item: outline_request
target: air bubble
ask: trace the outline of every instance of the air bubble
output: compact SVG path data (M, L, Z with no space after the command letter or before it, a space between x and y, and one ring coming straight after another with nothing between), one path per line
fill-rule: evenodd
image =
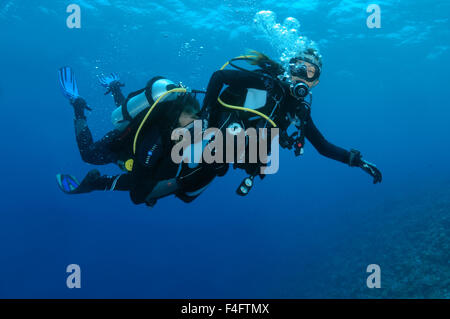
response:
M292 17L289 17L284 20L283 25L288 29L298 29L300 28L300 24L298 20L297 19Z
M287 68L287 63L301 51L302 51L308 46L315 46L308 39L300 34L300 23L295 17L289 17L285 18L282 24L277 22L277 18L275 13L271 11L259 11L254 18L255 25L259 32L263 34L269 42L271 46L275 49L283 65Z
M276 23L276 15L273 11L264 10L257 13L256 13L254 21L257 25L259 25L263 27L269 28L275 25Z

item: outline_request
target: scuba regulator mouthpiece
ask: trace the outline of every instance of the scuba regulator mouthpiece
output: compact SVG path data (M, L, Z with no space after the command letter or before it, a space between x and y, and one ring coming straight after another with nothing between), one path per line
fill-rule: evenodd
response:
M296 99L301 100L305 99L308 96L310 88L309 90L309 86L302 82L298 82L300 83L294 83L290 84L290 89L292 96L294 96Z
M292 58L289 63L289 66L287 72L289 77L295 77L299 78L308 83L312 83L318 80L320 76L321 72L321 62L319 62L310 57L303 55L303 56ZM300 82L295 83L294 81L291 81L290 88L291 94L297 99L304 99L309 94L310 88L306 83Z

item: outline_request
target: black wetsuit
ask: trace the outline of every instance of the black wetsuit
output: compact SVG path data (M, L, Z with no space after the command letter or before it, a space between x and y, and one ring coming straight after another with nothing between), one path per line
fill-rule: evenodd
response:
M163 178L168 174L172 174L174 168L169 165L163 165L163 159L167 157L170 141L167 139L163 141L162 136L170 137L165 130L158 125L153 124L148 126L148 128L143 130L136 150L136 159L132 173L113 176L100 176L89 181L89 185L81 188L78 192L89 192L95 190L106 190L129 191L132 199L135 203L140 203L144 202L145 198L158 181ZM78 146L82 159L87 163L96 165L117 164L121 161L124 153L131 152L131 147L134 135L134 131L125 131L113 130L109 132L102 138L98 141L94 142L91 132L87 124L85 116L76 112L75 127L75 133ZM116 106L120 106L125 102L125 98L121 92L119 87L112 91ZM76 103L86 103L82 99L75 101L74 106L77 109Z
M132 201L136 204L147 202L147 197L159 182L168 181L177 176L177 184L179 188L174 195L186 202L190 202L199 195L199 191L207 185L217 176L222 176L225 172L227 167L220 165L204 165L195 170L195 174L188 170L179 170L180 166L171 160L171 151L174 143L171 139L172 130L178 126L178 118L183 99L182 96L179 100L162 102L160 107L154 110L152 114L141 131L134 156L132 156L132 147L137 127L141 122L144 114L138 115L124 131L115 130L111 131L98 141L94 142L84 114L78 111L75 122L76 139L82 159L86 162L94 165L117 164L133 157L134 161L132 171L125 174L113 176L102 176L98 174L87 176L87 181L81 184L75 193L83 193L95 190L106 190L129 191ZM117 107L125 102L119 87L112 91ZM86 103L81 99L74 103L75 110L83 109L84 105L76 105Z
M176 174L177 167L171 160L170 153L173 143L170 139L172 128L165 125L166 121L155 121L152 125L148 125L148 129L143 131L137 146L135 162L131 173L114 176L101 176L95 180L90 190L117 190L130 191L131 200L137 204L145 202L147 196L159 181L172 177ZM235 118L240 118L247 127L261 127L267 124L265 120L260 120L256 123L249 119L242 119L243 112L230 111L217 102L219 95L225 98L231 98L232 104L237 105L243 105L248 87L268 91L268 97L267 110L273 109L275 101L268 98L275 97L281 97L279 109L272 117L279 126L280 130L285 130L290 124L284 116L286 110L293 109L298 106L299 101L272 83L267 78L242 71L225 70L215 72L210 80L204 101L203 112L208 114L210 127L224 127L224 118L230 119L230 112ZM105 135L101 140L94 142L85 118L75 119L76 135L77 141L81 156L85 162L98 165L116 163L121 160L120 149L116 144L123 132L114 130ZM310 141L320 154L335 160L348 164L350 159L350 152L328 142L316 127L309 112L303 112L302 120L305 125L303 127L305 138ZM227 166L203 165L203 173L186 180L184 186L194 191L198 188L209 183L216 176L221 176L226 172ZM120 100L115 97L116 105L121 105L124 99ZM192 200L192 198L184 198L181 194L180 198L186 201ZM224 85L229 87L221 95ZM131 140L127 140L130 145Z
M233 70L223 70L215 72L212 76L208 85L207 92L204 100L203 107L211 116L210 126L220 125L224 116L213 116L225 112L231 112L217 102L219 95L224 99L230 100L229 104L239 105L243 105L248 88L268 91L268 102L266 105L267 110L272 110L275 106L275 100L270 98L281 99L278 112L275 112L273 119L279 126L280 130L286 130L290 123L284 116L286 110L293 109L299 104L299 100L295 99L289 92L266 77L258 74L248 72ZM315 125L311 117L310 112L303 112L304 133L306 138L316 149L320 154L329 158L348 164L350 159L350 152L327 141ZM244 112L238 112L240 117L246 114ZM228 88L221 93L226 84ZM249 123L247 125L255 126Z
M93 139L92 134L87 124L86 118L84 114L84 110L86 103L83 99L78 99L74 101L75 119L74 123L76 139L81 156L84 162L96 165L103 165L112 163L116 163L119 159L117 152L112 149L116 141L123 133L118 130L109 131L101 140L94 142ZM107 91L113 95L115 106L120 107L126 100L120 88L120 85L116 85Z

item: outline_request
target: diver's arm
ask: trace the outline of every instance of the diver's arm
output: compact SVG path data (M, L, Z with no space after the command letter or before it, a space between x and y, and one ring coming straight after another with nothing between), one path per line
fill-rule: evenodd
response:
M205 110L215 104L221 92L224 85L230 85L242 87L259 87L263 88L263 82L264 78L256 75L254 73L235 70L221 70L214 72L209 82L203 104L203 108Z
M111 145L116 139L120 132L116 130L110 132L105 135L101 140L94 142L92 136L91 132L89 128L85 119L79 119L75 121L75 127L76 139L78 146L80 154L84 162L91 164L98 165L103 165L112 163L116 163L118 159L116 153L111 150Z
M87 120L83 110L87 108L86 101L80 97L75 100L72 103L75 113L74 125L77 144L82 158L85 162L96 165L102 165L117 162L117 155L110 150L111 143L115 140L117 136L120 132L116 130L110 132L104 136L101 140L94 142L91 132L87 124Z
M318 152L322 155L332 159L346 164L350 164L350 152L331 143L327 141L315 125L310 117L308 122L306 126L305 136L312 144Z
M322 155L341 162L353 167L358 167L364 170L368 174L373 177L373 183L376 184L382 182L382 173L374 164L370 163L363 159L361 154L359 151L355 150L348 151L337 146L327 141L320 132L314 124L310 116L306 129L306 137L313 145L319 152Z

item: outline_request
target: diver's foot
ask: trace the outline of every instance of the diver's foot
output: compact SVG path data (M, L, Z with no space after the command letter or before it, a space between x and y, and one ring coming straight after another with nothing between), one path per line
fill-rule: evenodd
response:
M121 89L119 88L124 86L124 84L120 82L120 78L118 74L113 72L109 75L105 76L106 75L99 75L98 78L99 82L101 86L107 89L105 95L110 93L114 90Z
M80 97L78 97L75 99L70 101L70 102L74 109L75 119L86 119L85 112L84 114L85 109L92 111L90 110L93 110L89 107L84 99Z
M71 101L76 99L80 96L79 95L77 84L73 70L69 67L66 66L59 69L58 72L60 86L62 90L64 96Z
M90 171L82 181L80 184L74 176L66 174L57 174L56 179L57 177L57 182L58 186L64 193L69 194L77 194L88 193L98 189L98 182L101 178L101 173L95 169Z
M56 176L57 182L57 184L61 191L67 194L74 194L75 190L80 186L80 184L76 178L74 176L66 174L57 174Z
M86 193L98 189L98 187L96 187L101 176L100 172L96 169L89 171L85 178L82 181L78 190L82 193Z
M157 204L157 200L155 199L151 199L149 200L148 200L145 202L147 206L147 207L152 208Z

